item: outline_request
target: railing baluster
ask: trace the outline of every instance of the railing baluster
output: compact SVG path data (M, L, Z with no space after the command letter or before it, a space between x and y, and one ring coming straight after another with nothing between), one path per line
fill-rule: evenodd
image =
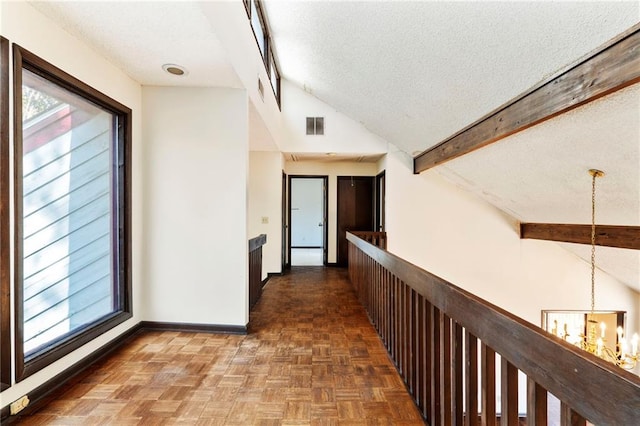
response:
M410 384L410 388L415 399L417 400L416 395L418 393L417 384L417 374L419 367L419 354L418 319L417 308L416 304L418 295L414 290L410 288L410 308L411 316L410 320L411 328L411 341Z
M501 358L501 426L518 426L519 421L518 414L518 370L504 358Z
M586 426L586 421L581 415L576 412L569 406L562 402L561 405L561 413L560 426Z
M412 342L411 315L410 308L411 308L410 297L411 288L404 282L403 289L403 320L404 338L405 346L404 344L403 367L403 373L405 382L410 390L412 390L410 379L411 375L411 364Z
M393 309L392 313L393 317L393 328L394 342L393 359L397 367L399 367L399 349L400 341L399 318L399 299L398 301L399 289L400 283L398 278L394 276L393 285Z
M403 318L404 312L404 296L403 298L404 290L404 283L398 278L397 297L397 312L398 334L398 368L404 381L405 377L403 374L404 363L403 362L404 358L406 341L404 334L405 334Z
M423 334L424 342L425 358L424 362L425 368L424 376L425 408L426 417L431 421L433 417L433 414L431 401L433 400L432 395L432 383L434 379L432 362L433 364L433 321L432 304L425 299L422 308L424 320L424 330Z
M387 335L387 348L390 354L394 353L393 352L393 344L394 340L393 331L392 325L393 325L392 317L393 307L393 301L392 297L393 291L393 275L389 272L387 272Z
M529 375L527 383L527 424L531 426L547 424L547 398L550 393L561 397L561 425L586 425L586 418L577 411L586 413L595 424L635 424L640 403L640 383L636 376L576 350L517 317L385 251L348 234L349 246L349 275L357 294L425 418L432 425L451 424L471 426L496 424L496 349L501 353L501 424L518 425L518 368ZM611 399L625 402L616 406L592 396L589 392L592 384ZM366 237L379 246L386 245L386 235ZM511 345L503 338L508 335L518 336L522 345ZM252 283L261 271L249 273ZM250 264L258 254L250 253ZM478 391L481 399L480 411L478 405ZM480 367L480 384L478 378L478 367ZM478 348L481 360L478 366Z
M452 425L452 359L451 355L452 351L451 338L451 322L450 318L440 311L440 357L441 361L440 370L441 411L441 416L443 424L448 425Z
M417 293L414 301L415 305L416 337L416 350L415 354L416 360L416 391L415 398L419 407L424 414L425 411L425 387L424 389L426 371L425 366L425 361L426 359L424 347L425 342L424 337L424 298Z
M383 325L383 313L384 295L383 290L384 280L384 276L385 270L380 266L378 273L377 298L378 296L377 311L377 319L379 334L382 335Z
M465 426L476 426L479 424L478 419L478 354L477 350L478 338L465 329L465 397L466 405Z
M402 326L402 288L404 284L399 278L395 278L398 283L396 290L396 327L398 331L398 360L398 370L402 376L402 356L404 353L403 349L404 341L404 330Z
M495 351L482 342L481 345L481 395L482 405L481 420L483 426L496 426L496 396L495 387L496 383L495 374Z
M431 304L431 333L430 340L432 345L431 348L431 412L432 418L430 422L432 426L442 424L441 407L441 398L440 377L442 373L441 369L440 346L441 348L440 329L440 310Z
M548 397L547 392L544 388L528 377L527 382L527 426L542 426L547 425L547 401Z
M370 303L369 308L369 316L371 321L378 332L379 332L379 326L377 314L377 305L378 301L377 294L378 284L379 268L378 264L374 262L373 266L372 289L372 294Z
M387 330L387 350L391 355L391 349L393 346L393 337L391 333L391 307L393 306L393 302L391 300L391 289L393 285L391 276L391 272L387 271L386 276L387 281L385 287L385 297L387 301L387 305L385 307L385 314L384 312L385 320L385 327Z
M464 410L463 397L463 365L464 361L463 352L463 327L456 322L454 322L453 337L453 360L452 364L453 384L453 414L454 424L459 425L463 425L464 420L463 417Z

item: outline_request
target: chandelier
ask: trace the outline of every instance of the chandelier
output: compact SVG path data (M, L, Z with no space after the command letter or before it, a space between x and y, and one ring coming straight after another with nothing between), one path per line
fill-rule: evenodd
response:
M604 339L606 327L604 322L600 323L599 327L594 315L595 305L595 238L596 234L595 217L595 204L596 178L604 176L604 172L596 169L590 169L589 173L592 177L591 211L591 311L587 318L586 334L580 335L579 346L586 351L626 369L633 369L638 361L638 333L634 334L631 340L630 345L625 336L622 327L617 327L617 340L613 346L608 346ZM600 330L600 336L598 336L598 327Z
M596 234L595 217L595 190L597 178L604 176L604 172L590 168L589 173L592 177L591 208L591 309L587 316L587 324L580 327L580 332L575 336L570 336L565 323L564 330L559 330L556 320L551 332L556 335L588 352L625 369L633 369L637 365L639 358L638 350L639 338L636 332L629 341L625 335L622 327L617 327L616 334L616 342L610 347L605 339L606 324L602 322L598 324L595 314L595 241Z

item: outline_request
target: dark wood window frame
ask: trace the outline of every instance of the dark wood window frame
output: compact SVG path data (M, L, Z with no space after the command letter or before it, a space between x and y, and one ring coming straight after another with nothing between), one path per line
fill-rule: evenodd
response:
M275 81L271 81L272 82L271 86L279 108L281 108L281 79L279 70L275 59L275 55L273 53L273 46L270 44L269 54L270 56L269 68L266 70L269 72L269 76L270 80L271 80L271 66L273 66L273 71L275 74Z
M257 45L259 51L263 60L267 73L269 73L269 54L271 45L270 41L270 35L269 31L264 14L260 0L249 0L255 5L258 16L257 18L260 23L263 35L264 49L264 55L262 52L259 45L260 45L253 23L251 13L249 18L251 26ZM251 11L251 5L250 8Z
M279 109L281 109L281 79L279 70L273 54L273 49L270 32L264 12L260 0L243 0L244 5L248 16L249 24L252 30L256 44L263 60L263 63L269 79L271 80L271 64L273 64L276 77L276 81L271 84L272 89ZM262 27L265 49L265 54L263 55L261 50L260 50L258 38L252 22L251 7L251 2L255 3L259 21Z
M132 125L132 113L130 109L21 47L13 44L14 66L14 134L15 218L15 327L16 381L20 381L80 347L121 323L132 317L131 288L131 151ZM112 249L115 254L112 269L115 280L114 284L118 307L111 313L87 325L64 336L25 359L23 345L22 278L22 233L22 149L22 69L36 74L113 114L115 118L114 127L113 190L117 192L114 203L114 215Z
M250 6L251 8L250 1L251 0L243 0L243 3L248 17L250 20L251 15Z
M0 392L11 386L11 358L10 301L10 248L9 225L10 221L9 210L9 87L9 41L3 37L0 37L0 160L0 340Z

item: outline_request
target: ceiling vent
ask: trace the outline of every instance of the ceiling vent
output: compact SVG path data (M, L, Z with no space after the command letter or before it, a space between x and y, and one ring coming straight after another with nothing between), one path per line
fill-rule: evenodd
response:
M306 135L324 135L324 117L306 117Z

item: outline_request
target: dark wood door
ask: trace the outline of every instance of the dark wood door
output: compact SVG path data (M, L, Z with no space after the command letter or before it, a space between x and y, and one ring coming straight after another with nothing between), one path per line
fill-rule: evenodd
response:
M337 181L337 262L338 266L347 266L348 262L348 244L346 238L346 231L374 231L374 203L375 177L363 176L338 176Z

